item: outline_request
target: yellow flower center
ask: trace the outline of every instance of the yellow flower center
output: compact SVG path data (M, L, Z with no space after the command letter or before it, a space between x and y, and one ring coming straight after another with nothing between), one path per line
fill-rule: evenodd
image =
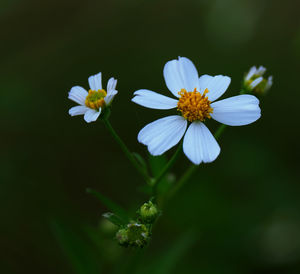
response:
M196 120L203 121L207 118L211 118L210 113L214 112L210 105L211 101L209 101L207 96L205 95L209 92L206 88L202 96L195 88L193 92L188 92L184 89L183 89L178 93L180 96L177 106L177 110L179 110L184 118L191 122L195 121Z
M104 98L105 98L107 94L105 90L103 89L95 91L90 89L88 92L88 96L86 97L85 104L89 108L98 110L99 108L104 106L105 104Z

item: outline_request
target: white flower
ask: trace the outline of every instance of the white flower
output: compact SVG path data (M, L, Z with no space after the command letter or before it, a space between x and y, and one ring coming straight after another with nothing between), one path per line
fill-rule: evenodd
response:
M271 87L273 83L273 78L274 77L270 76L266 80L263 76L266 71L266 67L261 66L257 69L256 66L252 66L246 75L244 79L244 85L246 90L248 91L252 91L256 93L261 95L267 92Z
M167 87L176 98L174 99L149 90L142 89L135 92L132 101L142 106L154 109L168 109L177 108L181 115L174 115L159 119L145 126L138 134L138 141L146 145L150 153L155 156L160 155L177 144L184 135L183 146L183 150L186 156L195 164L206 163L214 161L220 153L220 147L212 134L202 121L208 118L212 118L224 124L234 126L239 126L249 124L260 118L259 100L255 97L251 95L239 95L215 102L227 89L231 81L229 77L220 75L214 76L204 75L199 78L198 73L193 63L188 59L180 56L177 60L173 60L166 63L163 72Z
M89 77L88 80L90 88L88 92L83 88L79 86L72 87L69 93L68 98L81 105L73 107L68 111L71 116L84 115L84 120L88 123L98 120L97 119L105 107L110 105L114 96L119 92L114 88L116 88L117 80L112 77L109 80L107 84L107 91L102 89L102 85L101 72Z

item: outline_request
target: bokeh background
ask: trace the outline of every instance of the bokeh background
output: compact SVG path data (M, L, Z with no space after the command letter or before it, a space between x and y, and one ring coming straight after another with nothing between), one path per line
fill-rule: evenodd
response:
M0 4L1 53L0 68L0 139L0 219L0 259L1 273L74 273L78 274L111 273L143 273L270 274L300 274L300 198L299 161L299 86L300 36L299 1L293 0L196 0L148 0L72 1L2 0ZM201 74L224 74L232 77L232 82L226 96L238 94L243 74L253 65L264 65L274 77L274 85L267 97L261 101L262 118L252 125L227 129L219 142L222 149L220 156L214 163L201 166L198 172L167 206L155 229L151 245L142 252L121 248L112 240L111 229L100 217L107 210L96 198L85 193L85 189L90 186L133 212L148 197L141 192L142 182L100 121L88 124L80 117L70 118L67 110L76 104L67 99L68 92L73 85L88 86L87 77L101 71L105 82L112 76L118 79L119 94L114 101L111 122L131 149L147 157L146 149L136 141L137 133L145 124L165 115L164 111L146 109L129 102L135 89L146 88L168 94L162 75L164 63L178 56L185 56L193 60ZM174 176L180 175L190 163L183 155L176 165ZM215 129L216 123L210 122L210 128Z

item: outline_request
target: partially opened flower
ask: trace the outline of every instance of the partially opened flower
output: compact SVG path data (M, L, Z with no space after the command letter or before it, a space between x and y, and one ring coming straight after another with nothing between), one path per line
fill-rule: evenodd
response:
M101 73L97 74L89 77L88 80L90 88L88 92L83 88L79 86L72 87L69 93L68 98L79 104L79 106L72 107L69 111L70 116L84 115L84 120L88 123L96 121L99 116L104 108L110 105L115 95L118 93L116 89L117 80L113 78L110 78L107 84L107 90L102 89L102 84Z
M149 90L142 89L135 92L132 101L142 106L154 109L168 109L177 108L179 114L165 117L157 120L145 126L138 134L138 141L146 145L149 151L153 155L160 155L177 144L184 135L183 145L183 149L186 156L195 164L206 163L214 161L220 153L220 148L214 137L204 123L205 120L212 118L224 124L234 126L239 126L249 124L257 120L260 116L259 100L255 97L251 95L239 95L215 102L227 89L231 81L229 77L220 75L216 76L203 75L199 78L198 73L193 63L188 59L180 56L177 60L173 60L166 63L163 73L167 87L176 98L174 99Z
M252 66L249 71L244 78L244 86L245 90L249 92L253 92L259 95L262 95L266 93L271 87L273 83L273 77L269 75L268 79L263 77L266 71L266 67L261 66L257 69L256 66Z

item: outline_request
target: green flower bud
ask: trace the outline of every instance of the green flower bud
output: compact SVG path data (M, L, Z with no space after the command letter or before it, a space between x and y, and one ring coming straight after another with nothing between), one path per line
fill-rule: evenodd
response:
M147 227L143 224L138 223L134 222L136 223L131 223L127 225L127 233L129 241L129 245L131 246L138 247L143 247L149 242L150 238L150 233Z
M248 92L252 92L258 95L265 95L266 93L271 87L273 83L273 77L271 76L267 77L269 78L264 78L263 76L266 70L267 69L262 66L261 66L257 69L254 65L249 71L246 76L245 75L243 86L244 84L244 89Z
M118 241L120 245L124 246L128 246L129 242L128 236L127 229L122 228L121 230L120 228L116 234L116 238Z
M144 203L141 207L139 211L140 215L140 216L143 222L148 223L153 223L157 217L159 213L159 212L155 204L154 204L150 201L146 203Z

